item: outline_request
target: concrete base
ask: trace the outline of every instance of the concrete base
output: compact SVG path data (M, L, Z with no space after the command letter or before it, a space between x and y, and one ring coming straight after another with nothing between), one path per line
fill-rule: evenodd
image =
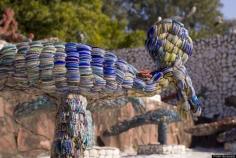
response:
M148 145L139 145L137 153L139 155L143 155L160 154L176 154L185 153L186 148L185 147L184 145L166 145L154 144L150 144Z
M236 141L232 142L228 142L224 144L224 148L226 151L235 152L236 154Z
M118 148L112 147L98 147L94 146L96 147L89 148L85 150L84 154L84 158L120 158L120 150Z

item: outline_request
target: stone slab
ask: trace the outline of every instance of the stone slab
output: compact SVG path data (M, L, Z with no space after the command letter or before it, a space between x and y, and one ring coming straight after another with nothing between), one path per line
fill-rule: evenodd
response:
M167 145L153 144L149 144L147 145L139 145L137 153L139 155L144 155L161 154L176 154L185 153L186 148L185 147L184 145Z
M224 148L226 151L235 152L236 154L236 141L232 142L228 142L224 144Z
M96 146L89 148L85 150L84 154L84 158L120 158L120 150L118 148L112 147L101 147Z

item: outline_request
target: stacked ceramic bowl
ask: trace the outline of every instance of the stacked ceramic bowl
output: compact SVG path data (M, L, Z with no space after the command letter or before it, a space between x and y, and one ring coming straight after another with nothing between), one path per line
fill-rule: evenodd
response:
M17 50L15 45L10 44L8 45L3 47L0 52L0 78L4 78L10 73L12 74L14 72L13 67L14 69L13 65L15 58L15 57Z
M142 79L136 78L135 77L134 82L133 84L135 85L133 85L135 89L137 89L143 91L145 89L146 85L146 84Z
M106 84L105 89L106 91L111 92L117 89L116 74L116 69L115 64L117 60L117 56L113 53L108 52L108 53L105 54L104 59L104 79L106 80Z
M124 88L129 89L133 87L134 79L135 77L136 79L136 75L138 71L131 65L129 64L127 64L128 68L128 70L125 74L125 76L122 86Z
M55 83L56 87L59 92L67 92L68 88L67 86L66 71L67 73L66 66L66 58L65 47L64 43L55 43L54 45L56 49L56 51L54 57L54 67L53 71Z
M29 49L29 44L27 42L23 42L18 44L17 45L17 53L15 57L15 61L14 66L15 69L14 78L18 86L28 87L27 86L27 82L28 84L27 77L26 64L26 60L25 58L26 54Z
M91 53L92 48L90 46L82 44L78 44L77 48L79 55L79 68L81 77L80 84L80 91L83 93L90 92L90 91L93 86L93 74L91 66L91 62L92 58Z
M31 86L36 86L38 85L39 77L39 66L40 62L39 57L41 52L43 48L43 46L41 42L39 41L34 41L30 43L30 47L28 52L26 54L26 60L27 72L29 84Z
M128 66L126 61L121 59L118 59L116 63L116 79L118 86L119 87L121 88L125 78L125 75L128 70Z
M39 58L40 58L40 72L41 88L45 91L55 91L55 83L53 74L54 62L54 55L56 51L56 49L52 43L47 43L49 42L45 43L44 42L44 46Z
M151 81L152 82L147 82L147 83L144 90L147 92L154 92L156 89L156 83L154 83Z
M91 65L94 77L94 88L93 86L92 91L100 91L106 84L106 80L104 80L103 67L104 58L105 50L98 48L93 48L92 51L92 58Z
M65 46L65 50L67 55L66 58L66 64L67 72L66 76L68 85L68 89L73 92L78 92L79 88L80 78L79 61L79 52L77 50L77 43L67 43Z

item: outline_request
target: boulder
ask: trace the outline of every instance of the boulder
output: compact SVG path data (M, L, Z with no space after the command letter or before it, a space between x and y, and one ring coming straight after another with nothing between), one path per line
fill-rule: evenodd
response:
M28 130L24 128L19 128L19 131L17 137L17 142L18 150L21 152L25 152L33 150L40 149L50 150L50 142L45 136L37 135Z
M217 138L217 141L222 142L229 142L236 141L236 128L233 128L220 134L219 135Z
M225 105L227 106L231 106L236 108L236 96L228 96L230 97L226 97L225 100Z
M54 131L54 124L55 112L48 111L40 112L35 113L33 116L18 118L14 116L14 111L17 105L26 102L30 102L42 94L35 90L29 90L25 92L21 90L5 90L0 92L0 136L1 134L0 141L0 155L3 157L24 157L31 158L29 157L35 158L39 154L46 151L50 151L50 146Z
M0 140L0 152L2 155L15 154L16 154L18 150L17 148L17 144L15 139L15 135L12 133L7 133L9 134L1 135Z
M234 152L235 154L236 150L236 141L232 141L234 142L228 142L224 144L224 149L227 151Z
M188 128L185 129L185 133L186 132L190 134L195 136L199 136L210 135L218 132L222 132L230 129L236 126L236 117L228 117L211 123L205 123L201 124Z

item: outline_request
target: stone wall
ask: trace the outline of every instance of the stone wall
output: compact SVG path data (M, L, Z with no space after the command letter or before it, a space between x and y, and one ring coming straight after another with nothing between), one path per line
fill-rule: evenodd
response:
M22 118L17 118L14 116L14 112L16 105L26 102L30 102L43 94L35 90L29 90L25 91L19 90L6 90L4 91L0 91L0 127L1 125L0 132L0 157L2 156L7 158L14 157L19 154L24 155L23 157L36 157L35 155L49 150L51 145L50 146L54 134L54 130L55 112L51 111L38 112L31 116Z
M195 88L198 93L203 96L203 100L204 106L203 111L203 115L208 117L212 117L215 115L221 115L220 117L232 115L236 115L236 110L231 108L225 107L224 104L225 98L232 95L236 96L236 34L228 34L230 35L218 36L207 39L198 40L194 42L194 50L193 54L189 59L187 63L187 69L188 69L193 82ZM125 49L117 50L117 55L125 59L130 63L131 63L139 69L147 69L152 70L156 67L153 62L144 48L137 48L133 49Z
M131 129L117 136L107 137L103 137L102 134L106 129L115 124L126 119L129 119L133 117L138 114L133 108L130 103L122 108L117 110L108 110L100 112L94 114L94 120L96 127L96 134L100 137L104 144L111 146L118 147L123 151L129 152L137 150L138 145L149 144L158 144L157 125L146 125ZM185 127L190 127L194 124L192 120L189 116L187 119L180 122L175 123L171 123L168 127L167 140L167 144L183 144L189 147L191 143L191 135L184 132ZM145 107L147 111L151 110L164 108L168 109L177 108L165 103L159 102L153 100L148 98L144 98Z
M24 158L37 157L36 155L50 151L50 145L53 138L54 131L55 111L53 104L57 104L58 106L57 98L50 97L51 105L53 107L45 111L39 110L24 117L16 117L14 112L17 106L25 105L25 102L31 103L44 94L34 89L25 91L7 89L0 92L0 142L0 157L6 158L15 157L22 157L18 155L23 155ZM139 144L157 143L157 125L148 125L129 130L129 131L117 136L106 138L102 136L103 131L117 122L131 117L137 114L130 103L127 105L120 109L116 110L115 109L106 111L99 112L94 114L94 121L96 129L95 128L97 139L99 136L100 140L99 146L101 142L106 146L110 146L119 147L123 151L133 152ZM191 136L183 132L184 127L188 126L189 128L193 124L191 120L172 124L169 128L168 139L168 144L185 144L189 147L191 140ZM171 105L160 103L154 103L145 99L147 108L149 110L156 108L166 107Z

